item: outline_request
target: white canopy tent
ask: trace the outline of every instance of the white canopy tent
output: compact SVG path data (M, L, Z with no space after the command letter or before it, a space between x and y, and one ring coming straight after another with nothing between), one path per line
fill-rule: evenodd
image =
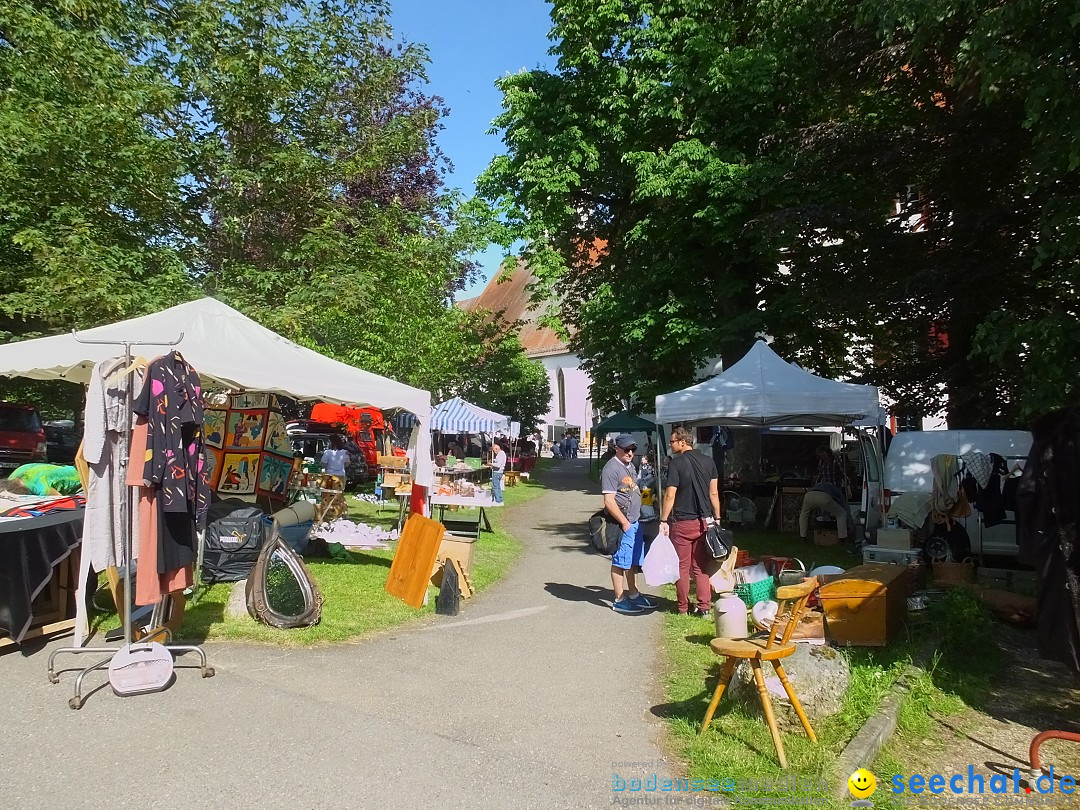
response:
M844 425L869 417L876 418L880 408L877 387L839 382L816 376L783 360L764 341L759 340L742 359L718 376L679 391L655 397L657 421L664 424L748 426L795 426Z
M282 394L303 400L319 400L342 404L407 409L419 419L410 441L416 483L430 487L433 481L430 443L431 393L344 364L289 341L213 298L204 298L152 314L78 332L82 340L151 344L132 347L132 353L153 356L168 350L178 350L197 371L204 385ZM0 346L0 376L20 376L41 380L61 379L77 383L88 383L95 364L123 353L119 345L80 342L71 333ZM82 646L86 627L84 588L90 555L82 555L74 646Z
M510 427L510 418L472 404L461 398L456 397L433 407L430 429L450 433L493 433L500 430L508 431Z
M339 362L289 341L213 298L203 298L155 313L79 332L77 336L86 340L143 343L160 342L160 346L135 347L132 353L150 356L165 352L165 345L184 335L175 347L198 372L204 384L242 390L278 393L304 400L321 400L338 404L407 409L419 418L412 439L416 482L429 487L434 479L430 462L430 436L431 400L430 393ZM79 383L88 382L95 363L123 353L119 346L81 343L71 333L0 346L0 375L46 380L61 379Z

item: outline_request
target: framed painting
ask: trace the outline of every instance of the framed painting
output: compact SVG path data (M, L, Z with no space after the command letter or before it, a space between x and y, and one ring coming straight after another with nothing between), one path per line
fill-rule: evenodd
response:
M221 468L222 450L208 447L205 450L205 461L210 489L214 492L217 488Z
M253 494L258 484L261 454L257 452L242 453L226 452L221 460L217 491L222 493Z
M272 411L268 414L265 431L265 440L262 448L267 452L291 458L293 449L287 433L285 419L280 413Z
M259 410L268 408L269 404L270 394L266 392L254 392L237 394L232 396L230 408L236 410Z
M257 493L263 495L282 500L286 499L288 483L292 467L291 459L287 459L270 455L264 455L257 488Z
M205 444L209 447L221 449L224 445L224 440L226 429L226 421L227 411L212 409L208 409L204 411L204 438Z
M230 449L253 451L262 450L267 416L266 411L231 411L228 414L226 427L225 446Z

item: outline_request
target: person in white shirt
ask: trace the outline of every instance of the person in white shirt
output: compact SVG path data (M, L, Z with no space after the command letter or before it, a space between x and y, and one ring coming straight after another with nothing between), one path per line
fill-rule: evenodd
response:
M503 481L507 458L505 450L501 444L495 442L492 449L492 459L491 463L492 471L492 498L495 503L499 504L503 504Z
M332 435L330 439L330 447L322 454L321 463L325 474L334 476L340 479L343 487L346 480L345 466L348 460L348 452L345 448L343 438L338 435Z

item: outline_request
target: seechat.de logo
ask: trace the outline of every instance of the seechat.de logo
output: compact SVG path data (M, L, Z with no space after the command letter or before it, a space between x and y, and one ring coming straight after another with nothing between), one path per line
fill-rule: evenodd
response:
M848 783L849 792L857 800L850 803L850 807L873 807L873 802L869 801L869 797L875 792L877 785L876 777L865 768L860 768L849 776Z

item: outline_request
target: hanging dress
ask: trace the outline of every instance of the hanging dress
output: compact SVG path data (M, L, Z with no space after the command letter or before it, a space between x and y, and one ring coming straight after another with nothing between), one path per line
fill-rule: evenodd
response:
M142 389L144 369L138 368L114 380L108 378L124 367L125 358L103 360L95 366L88 386L84 416L84 436L81 451L89 468L82 545L84 555L89 553L90 567L101 573L111 566L122 566L126 564L123 545L125 514L128 491L121 474L121 459L126 441L134 421L127 405L128 386L133 385L132 397L137 397ZM138 539L136 525L132 522L132 542L133 558L137 558Z

